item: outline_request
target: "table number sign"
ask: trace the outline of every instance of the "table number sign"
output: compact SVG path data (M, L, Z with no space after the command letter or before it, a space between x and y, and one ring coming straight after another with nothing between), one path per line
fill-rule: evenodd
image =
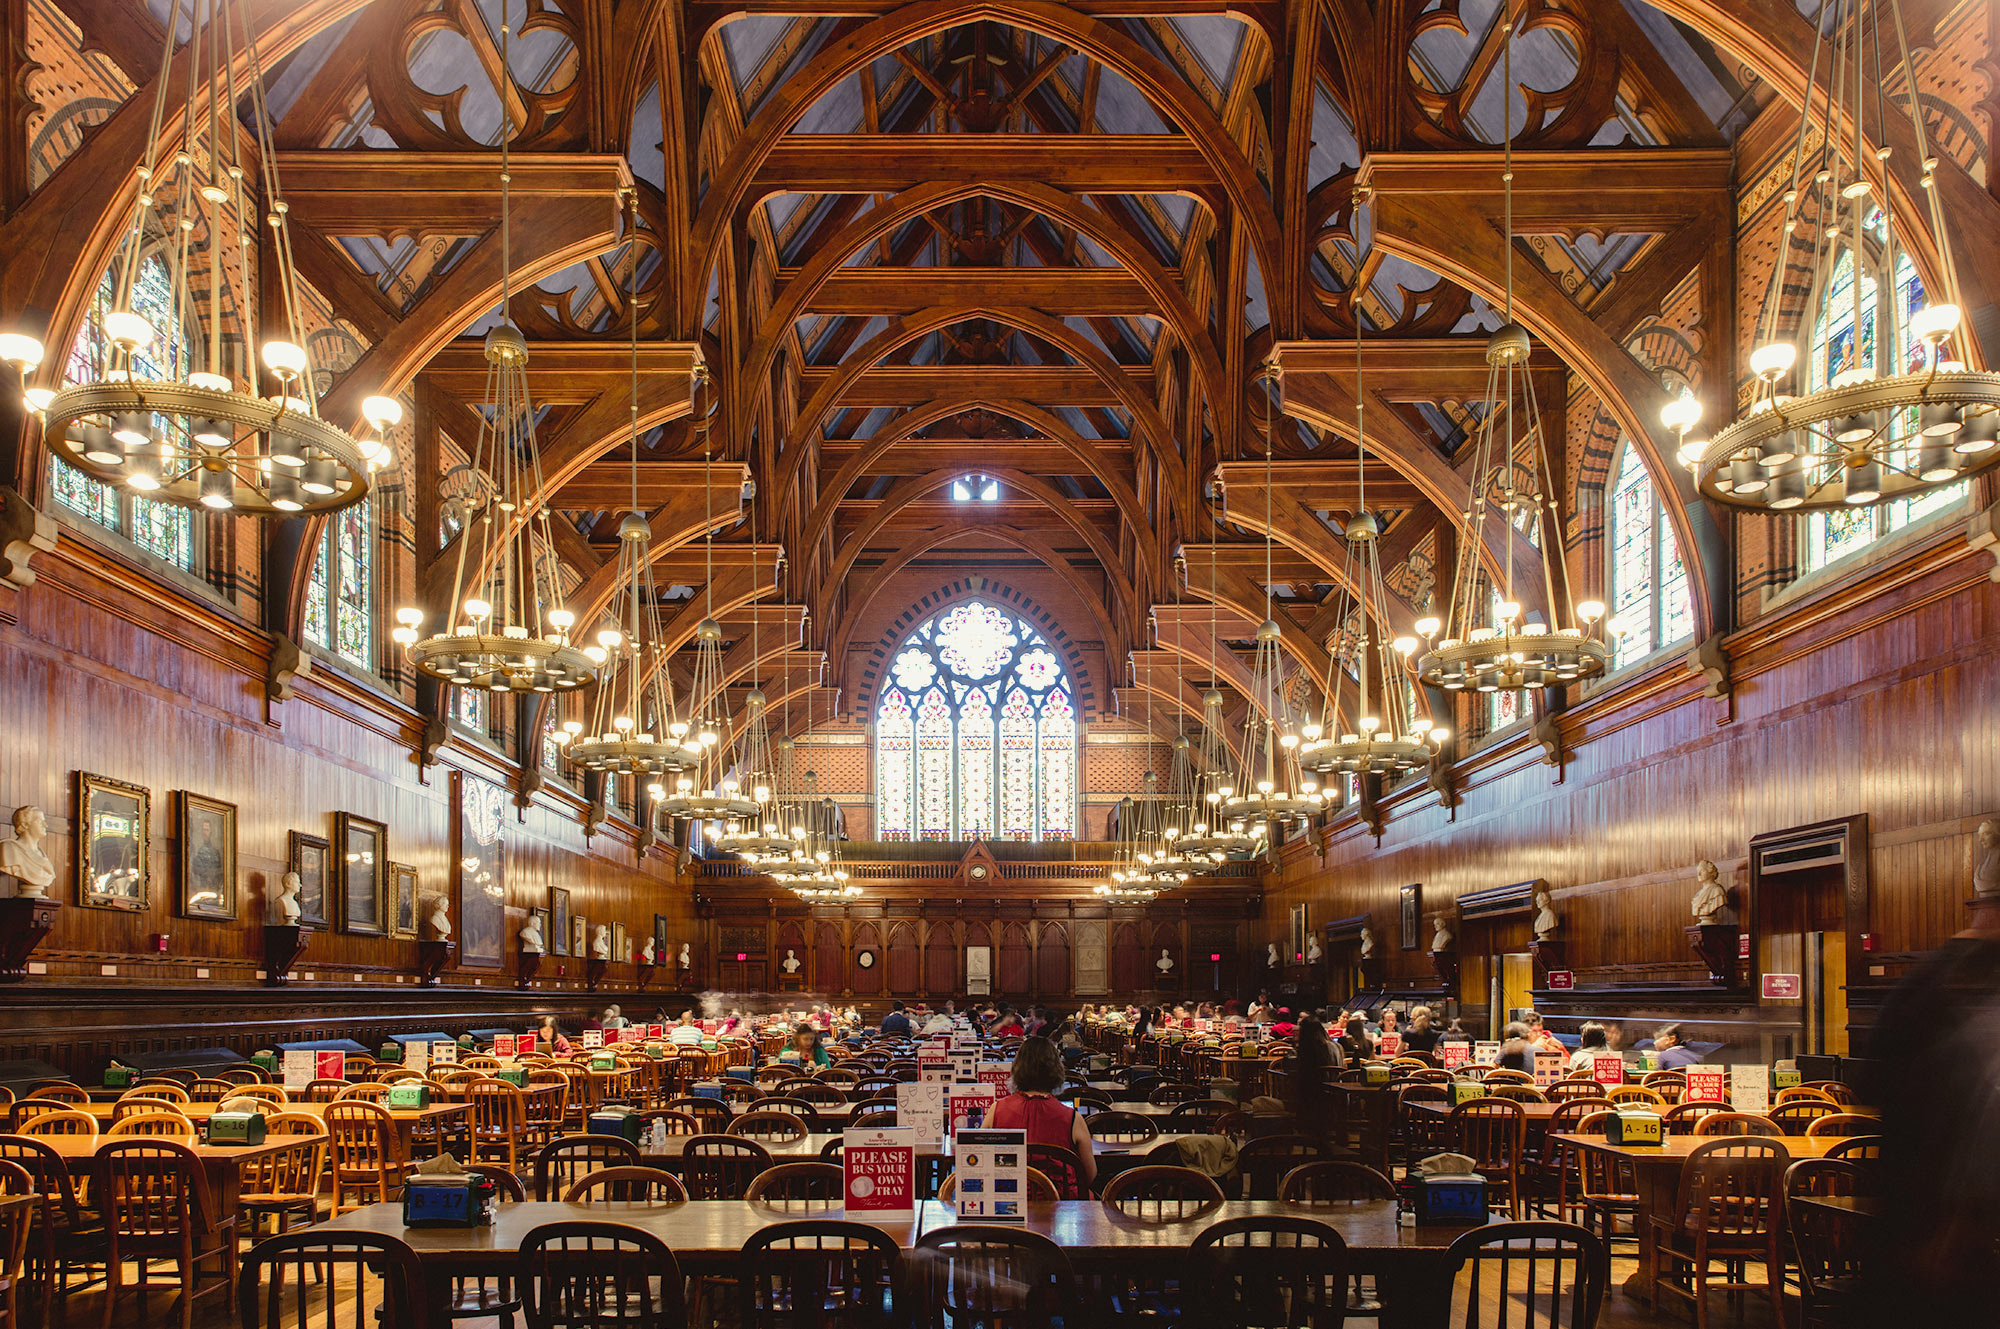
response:
M1761 1115L1768 1111L1770 1104L1770 1068L1762 1064L1752 1065L1733 1065L1729 1067L1730 1081L1730 1101L1734 1111L1747 1114Z
M900 1083L896 1089L898 1126L914 1129L917 1143L931 1145L941 1143L944 1133L946 1083L942 1081L928 1081Z
M915 1130L899 1127L876 1129L850 1129L843 1133L844 1206L848 1217L896 1217L913 1215L915 1206Z
M993 1085L980 1083L964 1083L946 1086L947 1122L949 1132L955 1137L964 1129L978 1130L982 1128L996 1100Z
M957 1181L954 1199L958 1218L991 1221L1017 1221L1025 1218L1027 1164L1025 1130L967 1129L956 1136L953 1151Z
M1694 1065L1686 1068L1683 1102L1703 1102L1726 1103L1726 1068Z
M306 1090L314 1077L315 1056L311 1050L287 1050L282 1053L282 1077L283 1087L289 1090Z
M337 1080L346 1080L345 1060L347 1055L342 1051L330 1051L323 1050L314 1052L313 1072L316 1079Z
M1608 1088L1623 1085L1625 1078L1625 1070L1623 1058L1616 1054L1600 1054L1591 1057L1592 1077L1597 1083Z

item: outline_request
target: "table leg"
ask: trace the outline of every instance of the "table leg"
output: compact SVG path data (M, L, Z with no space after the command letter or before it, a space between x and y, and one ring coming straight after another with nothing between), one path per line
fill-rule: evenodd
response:
M1380 1329L1432 1329L1447 1322L1451 1309L1452 1279L1448 1276L1443 1247L1432 1250L1409 1249L1381 1261L1361 1260L1356 1271L1373 1276L1381 1306Z
M1624 1284L1625 1294L1636 1300L1650 1304L1652 1300L1652 1286L1658 1260L1652 1219L1655 1212L1671 1209L1677 1202L1679 1167L1646 1166L1643 1162L1634 1167L1637 1204L1634 1221L1637 1228L1638 1250L1638 1267Z

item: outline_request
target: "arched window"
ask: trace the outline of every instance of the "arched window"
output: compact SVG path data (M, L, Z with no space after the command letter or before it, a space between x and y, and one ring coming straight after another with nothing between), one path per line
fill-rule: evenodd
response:
M1018 840L1069 840L1076 835L1077 724L1073 688L1055 652L1040 633L1013 612L973 600L925 620L896 650L875 712L878 837L883 840L996 838Z
M59 459L51 458L50 487L54 499L66 509L129 540L135 547L187 572L199 567L198 527L189 509L137 497L119 486L101 483ZM183 376L188 367L189 331L176 304L171 270L157 252L141 259L129 306L149 322L157 334L150 346L137 357L141 377L171 379ZM118 266L115 262L100 284L69 355L64 376L66 384L95 383L108 361L108 344L102 318L113 309ZM155 416L156 428L166 429L165 419Z
M1638 450L1625 444L1608 499L1608 546L1609 631L1614 648L1613 669L1622 667L1693 635L1693 616L1687 576L1671 526Z
M372 500L366 500L332 515L322 536L307 590L303 632L311 643L371 672L376 666L374 651L374 589Z
M1909 331L1910 315L1928 304L1923 286L1906 252L1897 250L1894 281L1895 319L1901 334L1896 354L1885 361L1878 352L1878 316L1884 312L1878 294L1878 264L1861 271L1858 299L1852 247L1844 247L1817 308L1805 372L1808 391L1825 387L1835 378L1858 367L1872 366L1881 374L1907 372L1923 364L1921 341ZM1801 525L1803 543L1801 570L1808 573L1860 550L1897 530L1962 500L1969 488L1962 482L1917 497L1838 511L1810 513ZM1886 225L1878 209L1868 223L1869 232L1879 241L1886 238Z

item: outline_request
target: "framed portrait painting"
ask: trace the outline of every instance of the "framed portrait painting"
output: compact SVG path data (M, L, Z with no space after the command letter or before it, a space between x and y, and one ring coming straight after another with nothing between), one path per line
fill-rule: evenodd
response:
M180 891L179 912L189 919L232 920L238 916L237 869L237 808L234 804L184 791L180 793L177 832L178 878Z
M611 952L613 959L622 963L629 959L627 948L627 935L625 926L621 923L612 923Z
M570 892L567 888L550 887L550 904L547 909L549 926L544 932L551 954L563 956L570 956Z
M1420 883L1402 886L1399 891L1400 919L1400 948L1404 950L1417 950L1422 945Z
M405 939L415 938L418 934L419 880L417 871L413 866L393 863L389 867L390 883L390 920L389 935L394 938Z
M668 963L669 948L668 935L668 920L664 914L654 914L652 934L656 954L659 958L657 963L664 964Z
M570 927L569 940L571 956L578 958L588 957L589 924L587 917L579 913L571 913L570 918Z
M150 872L150 792L145 788L85 772L77 772L79 847L76 855L79 903L88 906L132 910L148 908Z
M327 922L327 909L330 845L327 839L294 830L289 833L288 870L298 875L301 887L297 900L300 910L300 925L324 928Z
M388 867L385 823L346 812L337 813L333 851L340 930L348 934L382 936L388 934Z

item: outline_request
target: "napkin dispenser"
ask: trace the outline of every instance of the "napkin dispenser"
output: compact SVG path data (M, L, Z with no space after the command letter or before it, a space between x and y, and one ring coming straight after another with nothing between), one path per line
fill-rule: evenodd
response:
M1449 1173L1422 1177L1415 1182L1416 1222L1421 1225L1476 1226L1486 1222L1488 1204L1487 1181L1481 1173Z
M429 1086L421 1081L391 1084L384 1105L391 1109L428 1109L431 1105Z
M635 1144L639 1143L641 1119L637 1112L627 1109L611 1109L592 1112L589 1116L587 1124L587 1133L591 1135L604 1135L615 1136Z
M276 1074L280 1067L280 1060L278 1054L274 1051L260 1051L251 1056L251 1063L267 1073Z
M474 1227L490 1223L497 1190L492 1181L477 1174L412 1176L405 1187L403 1199L403 1221L405 1227Z
M1608 1143L1623 1146L1658 1146L1662 1144L1664 1134L1662 1117L1657 1113L1640 1110L1621 1110L1608 1114L1605 1123L1605 1137Z
M207 1118L204 1135L205 1143L212 1145L262 1145L266 1139L266 1119L262 1113L215 1111Z
M1489 1094L1486 1085L1480 1081L1462 1079L1454 1081L1451 1087L1451 1102L1453 1106L1487 1097Z
M756 1072L754 1067L733 1067L725 1068L724 1073L726 1077L754 1084L756 1080Z

